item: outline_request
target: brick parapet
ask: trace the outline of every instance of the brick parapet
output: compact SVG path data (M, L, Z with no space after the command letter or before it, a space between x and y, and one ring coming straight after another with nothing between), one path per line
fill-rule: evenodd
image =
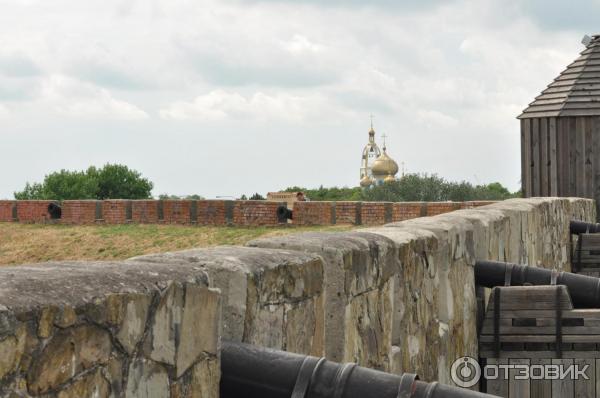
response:
M60 202L51 200L31 201L2 200L0 204L0 222L14 222L35 223L54 222L68 224L91 224L95 223L118 224L134 223L147 224L171 224L225 226L274 226L285 224L278 219L277 208L286 203L270 201L207 200L69 200ZM441 214L460 209L469 209L494 203L490 201L448 202L400 202L312 201L294 203L292 224L304 226L317 225L378 225L421 217ZM62 205L62 217L57 220L52 220L48 212L48 205L53 202Z

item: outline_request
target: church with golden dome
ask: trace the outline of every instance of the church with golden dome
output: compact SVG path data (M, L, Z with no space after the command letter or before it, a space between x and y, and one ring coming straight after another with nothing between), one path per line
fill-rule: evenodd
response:
M399 170L398 164L388 155L385 140L385 134L383 137L383 151L381 151L375 141L375 132L371 121L371 128L369 131L369 140L363 150L360 172L360 187L367 188L373 186L396 181L396 175Z

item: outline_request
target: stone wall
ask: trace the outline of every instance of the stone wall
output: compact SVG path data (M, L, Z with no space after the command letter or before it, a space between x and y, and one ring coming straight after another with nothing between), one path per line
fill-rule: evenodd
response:
M477 357L476 306L473 265L477 259L510 261L536 265L553 266L569 271L569 240L568 223L571 218L593 221L595 217L594 202L582 199L543 198L539 199L514 199L478 208L461 210L432 217L425 217L352 232L334 234L310 233L260 239L250 242L249 246L287 249L317 254L325 260L325 353L333 359L343 361L355 361L361 364L397 373L409 371L418 373L425 379L450 383L449 370L453 361L464 355Z
M134 264L87 262L62 262L0 268L0 396L13 398L35 396L70 398L93 397L182 397L186 396L218 397L219 363L218 355L221 308L219 291L209 288L207 272L191 265L174 267L163 264Z
M323 263L321 258L314 254L295 251L226 246L207 249L198 249L136 257L126 263L150 263L178 267L192 264L206 271L211 281L211 286L219 288L222 293L223 307L223 339L242 342L305 354L322 356L324 352L324 342Z
M220 338L348 361L397 373L409 371L419 373L423 380L450 383L449 370L453 360L464 355L477 356L476 305L472 266L477 259L495 259L569 269L569 244L568 223L571 218L595 221L595 208L591 200L546 198L511 200L487 206L342 233L309 233L259 239L244 247L222 247L144 256L120 262L63 262L0 268L0 397L218 397Z

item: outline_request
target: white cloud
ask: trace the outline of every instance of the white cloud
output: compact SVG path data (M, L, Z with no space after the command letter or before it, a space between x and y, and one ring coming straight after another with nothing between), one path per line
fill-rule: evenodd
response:
M10 113L7 107L0 103L0 119L8 119Z
M270 95L263 92L256 92L247 96L235 92L218 89L197 97L192 102L180 101L176 102L165 108L160 110L160 115L162 119L211 121L218 120L250 120L263 122L268 121L272 122L279 121L298 123L317 119L330 118L334 113L340 115L343 111L330 102L325 97L318 95L292 95L284 93L278 93Z
M294 34L293 38L289 41L285 42L281 42L284 49L293 55L301 55L307 53L319 53L324 50L324 46L320 44L312 42L306 37L302 35L298 34Z
M49 107L59 114L72 117L95 118L108 118L130 120L136 120L145 119L148 117L147 113L134 105L122 100L114 98L110 92L106 89L102 88L61 75L53 75L43 81L40 96L37 103Z

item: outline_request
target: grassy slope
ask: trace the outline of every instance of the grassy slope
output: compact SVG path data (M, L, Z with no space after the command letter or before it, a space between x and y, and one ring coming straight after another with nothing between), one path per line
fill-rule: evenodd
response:
M325 227L277 228L255 227L250 228L228 227L204 227L157 225L80 226L14 224L10 223L0 223L0 264L4 265L55 260L102 260L123 259L138 255L200 247L243 244L256 237L278 235L296 232L323 230L349 230L350 226Z

